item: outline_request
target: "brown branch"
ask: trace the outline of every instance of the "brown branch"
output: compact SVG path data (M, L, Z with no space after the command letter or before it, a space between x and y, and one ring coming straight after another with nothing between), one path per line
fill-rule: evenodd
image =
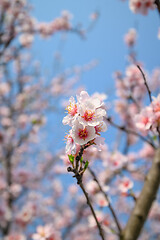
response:
M99 235L100 235L102 240L105 240L104 236L104 232L101 226L101 225L98 220L92 205L89 197L87 192L86 191L82 182L79 184L86 198L87 202L87 203L89 206L91 210L93 216L95 220L99 231Z
M6 177L6 181L9 189L12 183L12 167L11 158L13 153L13 149L10 145L10 147L8 147L7 152L5 158L5 163L4 167L5 165ZM12 221L12 219L11 219L7 221L6 225L2 228L2 232L3 236L6 236L9 232L11 227ZM8 194L7 203L8 207L12 213L13 204L13 200L14 200L12 195L8 190Z
M77 183L81 188L86 198L88 206L89 206L92 214L96 222L97 227L99 231L99 235L100 235L102 240L105 240L104 236L104 232L101 225L98 220L95 212L93 208L92 203L88 195L82 182L82 178L84 173L88 166L88 165L85 164L83 169L82 165L83 164L79 164L80 162L82 163L81 160L83 153L84 149L85 149L92 145L94 143L91 141L86 144L82 146L81 147L79 152L75 158L74 161L76 162L75 166L72 162L72 167L68 167L67 170L69 172L73 172L74 174L73 178L74 176L77 180Z
M121 227L115 212L107 195L102 188L95 174L91 168L89 166L88 169L89 171L93 177L94 180L97 184L99 188L99 189L102 193L107 201L108 205L108 209L109 208L114 219L116 224L119 231L119 235L121 235Z
M124 126L119 126L118 124L114 123L110 117L106 118L106 120L113 126L118 129L127 133L127 134L131 134L137 136L138 137L145 142L147 142L149 144L155 149L155 147L153 143L148 140L148 139L144 137L140 134L130 129L128 129Z
M156 154L154 158L152 166L148 173L141 193L136 202L135 206L133 210L126 226L123 232L121 240L136 240L139 236L145 222L147 218L149 211L151 208L152 204L156 197L158 190L160 182L160 147L156 152Z
M144 73L139 65L137 65L137 66L141 73L143 77L145 86L146 86L149 97L150 101L150 104L152 102L151 93L151 92L147 83L147 81Z
M159 0L155 0L155 4L157 5L157 9L160 15L160 1Z

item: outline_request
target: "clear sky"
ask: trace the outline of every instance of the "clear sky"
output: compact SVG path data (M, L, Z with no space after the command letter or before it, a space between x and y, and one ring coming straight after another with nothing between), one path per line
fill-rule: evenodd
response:
M63 67L66 68L76 65L82 65L89 62L94 59L98 60L99 64L95 69L84 75L82 81L86 86L89 92L94 92L95 90L104 91L104 86L108 89L110 84L112 86L113 82L112 77L113 72L118 69L123 70L126 65L125 57L127 53L127 49L123 41L124 34L132 27L136 27L138 31L138 43L136 48L139 60L143 61L147 69L151 70L155 67L160 65L160 40L157 39L158 26L160 26L160 19L156 11L150 11L148 16L135 15L129 10L128 1L123 2L119 0L83 0L79 1L71 0L44 0L46 1L31 0L34 6L33 15L35 15L38 20L43 21L50 21L59 16L62 10L66 9L72 13L74 17L72 22L74 27L77 23L81 23L84 27L88 26L90 20L89 17L91 13L97 10L100 12L100 17L94 29L87 35L87 39L83 40L75 34L68 34L67 40L64 45L62 50L63 60ZM52 63L54 52L58 49L60 37L60 33L43 44L39 42L39 44L35 43L35 52L38 58L42 59L42 64L47 68Z
M160 41L157 37L158 29L160 25L160 18L157 11L150 11L148 16L136 15L131 12L128 6L128 1L112 0L83 0L79 1L73 0L47 0L43 1L35 0L30 1L34 7L33 14L39 21L51 21L60 15L62 10L67 10L71 12L74 17L72 21L73 27L80 23L84 26L84 28L88 26L90 21L90 14L95 11L99 11L100 15L99 19L92 31L87 34L87 38L83 40L76 34L71 33L67 34L67 39L62 44L60 41L62 36L61 34L57 34L46 41L36 40L34 44L33 51L35 58L39 59L41 63L42 69L47 76L53 78L53 57L56 51L60 50L63 58L62 61L61 69L69 68L75 65L83 65L94 59L97 59L99 63L95 68L90 71L83 74L81 79L80 84L85 85L90 95L96 91L108 93L109 100L113 100L114 84L113 76L114 71L119 70L124 71L126 64L127 48L124 43L123 39L125 34L129 28L136 27L138 34L138 41L136 48L138 59L143 62L147 70L151 71L160 65ZM64 133L64 128L62 130L60 140ZM59 119L57 124L61 124L61 119Z

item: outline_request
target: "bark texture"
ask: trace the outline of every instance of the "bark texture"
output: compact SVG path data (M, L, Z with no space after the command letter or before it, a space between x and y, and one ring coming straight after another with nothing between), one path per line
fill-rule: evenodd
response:
M156 198L156 197L160 182L160 148L156 150L156 152L151 168L148 173L142 190L139 197L138 197L137 201L133 210L126 226L122 234L122 240L136 240L139 236L145 222L147 218L148 214L153 202Z

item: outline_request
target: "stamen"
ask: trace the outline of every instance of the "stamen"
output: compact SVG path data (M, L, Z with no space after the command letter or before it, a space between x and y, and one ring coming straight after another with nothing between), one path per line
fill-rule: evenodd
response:
M79 133L78 134L81 139L85 140L87 138L88 134L88 132L86 128L82 129L79 129Z
M93 112L86 110L83 116L81 117L84 118L85 121L92 121L95 116L94 117L94 112Z

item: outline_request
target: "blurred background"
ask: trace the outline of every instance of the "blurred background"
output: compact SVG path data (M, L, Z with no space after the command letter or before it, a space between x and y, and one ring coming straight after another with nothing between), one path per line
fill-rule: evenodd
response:
M126 68L131 64L140 64L144 71L149 85L154 91L153 95L159 93L160 79L160 29L160 18L157 10L149 10L147 16L130 12L129 1L111 0L83 0L79 1L69 0L40 1L36 0L1 0L0 5L0 240L58 240L62 239L85 240L98 239L96 227L85 200L81 193L72 174L67 173L68 157L65 153L66 140L64 138L70 128L62 124L62 120L66 113L66 107L70 96L76 96L81 90L85 90L91 95L96 92L107 94L106 104L108 116L112 116L114 121L132 128L122 116L114 113L114 100L123 101L117 92L115 78L119 77L126 81ZM91 159L90 163L97 174L106 192L110 191L109 195L120 219L122 226L124 226L141 188L147 172L150 167L154 152L151 146L145 146L132 135L129 142L127 134L122 135L119 131L108 126L107 132L102 134L106 143L101 152L94 148L85 154ZM108 240L114 240L118 239L116 227L105 199L101 199L93 180L87 172L84 178L87 190L91 196L98 216L103 225ZM160 207L158 197L150 219L155 221L147 223L142 240L153 239L159 234L159 226L160 212L156 213ZM132 28L136 32L136 41L129 46L126 42L126 35ZM129 118L133 124L134 111L129 112L131 105L135 108L135 99L127 98L127 106L125 110L130 113ZM135 191L135 195L126 188L124 192L120 190L121 181L122 177L127 177L127 184ZM139 98L140 108L149 102L146 88ZM148 136L148 139L156 145L158 141L157 135ZM152 228L153 238L149 235Z

